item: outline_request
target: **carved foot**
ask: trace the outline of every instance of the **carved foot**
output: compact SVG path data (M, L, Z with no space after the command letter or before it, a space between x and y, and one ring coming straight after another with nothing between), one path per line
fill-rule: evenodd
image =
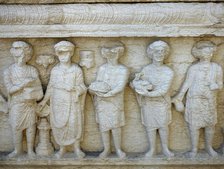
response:
M154 150L150 150L145 154L145 158L149 158L153 157L155 153Z
M207 149L206 147L206 150L210 156L215 157L219 156L217 155L219 154L215 151L214 150L212 147L208 147Z
M85 157L85 153L80 149L79 148L75 149L75 156L79 159L81 159Z
M29 151L28 153L28 157L32 159L33 159L37 156L36 155L33 151Z
M101 154L100 152L99 158L105 158L109 156L110 152L109 150L104 150Z
M126 158L126 153L124 152L120 149L118 151L117 149L117 154L120 159L122 159Z
M65 152L64 148L61 148L55 155L56 158L59 159L60 159L64 156Z
M168 158L173 157L174 157L174 153L173 153L168 149L167 149L163 151L163 154L167 156Z
M18 152L15 150L6 156L9 158L13 158L17 157L22 154L22 152Z
M197 154L197 152L195 151L191 151L186 153L185 154L187 158L195 158Z

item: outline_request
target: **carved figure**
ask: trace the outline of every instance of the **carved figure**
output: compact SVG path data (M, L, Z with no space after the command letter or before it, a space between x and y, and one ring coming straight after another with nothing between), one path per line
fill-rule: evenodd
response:
M95 62L94 58L95 60L94 56L94 52L90 50L83 50L81 51L80 52L80 61L79 65L82 67L87 67L85 68L89 69L95 66Z
M125 158L126 154L121 150L121 127L125 125L124 108L124 89L126 84L128 80L129 72L126 66L118 63L118 59L124 54L124 45L119 42L112 42L107 44L101 49L101 53L103 57L107 59L107 63L102 65L97 72L97 76L96 81L92 83L89 87L89 91L94 95L94 99L96 112L96 119L100 129L102 137L104 147L104 151L100 154L100 158L104 158L108 156L111 150L110 147L110 132L112 132L113 139L117 155L121 158Z
M26 130L27 146L27 151L29 156L33 157L35 154L33 150L34 146L34 141L36 130L36 111L37 101L43 97L43 93L41 83L38 74L37 70L32 66L25 64L30 60L32 56L32 47L28 43L21 41L14 41L10 50L10 51L16 62L4 71L4 80L5 84L8 94L9 108L10 106L9 113L9 119L12 129L14 145L15 150L8 156L10 157L14 157L22 153L23 149L22 145L23 135L23 131Z
M147 50L148 58L152 59L152 63L144 67L141 72L137 74L131 85L137 93L137 99L141 109L142 124L145 126L147 133L150 146L149 151L145 155L145 157L151 157L155 154L156 146L156 133L158 129L160 137L161 138L162 148L163 153L167 156L170 157L174 155L168 148L168 126L171 121L171 106L170 89L174 75L173 70L167 66L163 64L164 59L168 56L170 50L169 46L166 42L160 41L156 41L149 45Z
M199 131L200 127L205 129L205 148L211 156L217 156L217 153L213 150L212 146L212 142L214 133L214 127L217 122L216 97L217 90L222 89L223 87L223 72L221 66L211 61L211 59L216 49L216 45L210 41L200 41L195 43L192 49L192 54L195 58L199 59L199 62L191 66L188 70L186 78L181 88L179 93L172 99L176 107L183 107L182 110L183 111L184 106L182 102L185 93L187 93L186 102L185 115L185 119L187 123L189 129L191 140L192 147L190 152L187 154L191 157L195 157L198 151Z
M56 54L60 62L52 69L50 79L44 99L40 103L40 107L44 107L49 99L50 101L51 110L50 117L50 123L56 143L59 144L60 148L59 152L56 155L57 158L61 158L66 152L65 146L69 145L74 144L74 150L75 154L78 158L82 158L86 155L82 151L80 147L80 143L82 136L84 120L83 112L86 90L83 80L83 75L82 71L79 66L71 62L71 58L73 55L75 46L71 42L65 41L61 41L54 46Z

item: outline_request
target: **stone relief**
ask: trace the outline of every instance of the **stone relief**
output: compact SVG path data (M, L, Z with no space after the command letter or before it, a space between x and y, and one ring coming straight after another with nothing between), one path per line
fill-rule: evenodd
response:
M6 100L0 95L0 112L7 113L8 113L8 104Z
M37 56L36 62L37 64L42 66L46 69L47 69L49 65L54 63L55 62L55 58L54 55L41 55Z
M57 62L54 55L48 54L41 54L43 55L38 55L35 62L36 62L38 66L37 68L39 72L40 76L40 79L42 83L44 89L46 88L49 82L50 77L50 73L52 69L57 63Z
M106 58L106 63L99 67L97 74L96 80L89 86L90 93L94 95L94 102L96 113L96 120L99 124L100 132L101 132L104 149L102 153L98 156L101 158L105 158L110 154L111 148L110 142L111 134L114 142L116 152L119 158L125 158L126 154L122 151L121 146L121 138L122 134L121 131L121 127L125 125L124 108L124 89L128 80L129 72L127 68L123 65L118 63L118 59L123 56L125 48L123 44L119 42L109 42L102 47L101 52L102 57Z
M187 155L191 157L195 157L198 151L199 135L199 129L204 127L205 137L205 148L209 155L213 156L217 156L217 152L215 152L212 146L213 137L214 135L215 125L217 122L217 116L216 97L217 91L223 88L223 72L222 67L215 63L211 61L213 55L216 50L216 46L213 42L209 41L200 41L195 43L192 49L192 55L200 61L191 66L188 70L186 78L178 94L172 99L178 111L184 111L185 108L185 119L187 123L191 139L191 151ZM186 105L183 104L183 98L187 92L186 101Z
M217 26L222 26L224 18L223 11L224 11L224 7L223 3L150 3L118 4L100 4L84 4L36 5L0 5L0 30L1 28L0 37L4 38L21 37L83 37L112 37L127 36L131 37L135 36L137 31L138 36L147 37L157 36L160 37L195 36L206 35L223 36L224 34L221 28L217 28ZM20 30L20 35L15 31L12 30ZM29 26L29 31L27 31L27 26ZM98 28L100 24L101 29Z
M42 156L49 156L55 152L50 137L50 130L52 130L52 134L60 149L55 155L56 158L62 158L67 151L66 147L72 144L75 155L79 159L85 157L85 153L81 149L80 143L83 139L84 127L84 111L87 89L84 83L84 76L80 67L76 64L70 61L75 51L75 45L68 41L61 41L54 46L55 53L59 61L58 65L53 65L56 61L54 55L38 55L36 62L44 69L50 71L50 80L47 84L47 90L43 99L43 92L37 69L26 63L32 58L32 46L26 42L20 41L14 41L10 51L16 62L8 67L4 72L4 81L8 94L8 102L0 95L0 112L9 112L9 121L12 129L14 145L14 151L7 156L10 157L18 157L23 151L22 143L23 141L23 132L26 131L27 147L27 153L29 157L34 158L34 142L37 128L39 131L39 142L36 148L37 155ZM168 43L161 41L156 41L147 46L147 55L153 62L143 67L140 73L136 73L134 79L129 85L134 89L139 107L141 111L141 120L146 132L149 145L149 149L145 155L146 159L153 157L157 154L156 147L156 138L157 130L160 137L162 152L167 157L173 157L174 153L169 150L169 126L171 122L171 101L174 104L176 109L181 112L185 111L185 117L188 127L192 146L191 151L186 154L186 157L195 158L198 152L199 134L199 128L205 128L205 148L210 155L214 157L217 156L217 152L213 149L212 144L214 132L214 127L217 122L216 94L223 86L222 67L211 61L213 55L216 49L216 45L210 41L200 41L194 44L192 51L192 55L200 61L194 64L188 69L186 79L179 91L171 100L171 94L170 89L175 76L173 70L164 63L165 59L169 56L170 50ZM100 64L97 73L96 79L89 85L88 90L92 98L95 111L96 121L99 125L99 129L101 136L104 150L100 153L99 158L107 158L111 152L111 140L113 139L115 150L118 157L122 159L126 158L126 153L121 149L122 135L121 129L126 125L125 119L124 100L124 90L128 82L129 74L129 69L118 61L125 53L125 45L118 41L112 41L104 44L100 51L101 56L106 60L106 64ZM95 57L95 51L91 50L80 51L80 60L79 64L85 69L96 68ZM186 105L182 102L186 93ZM53 69L48 69L53 66Z
M95 61L94 52L90 50L84 50L80 51L80 60L79 65L82 67L86 67L84 68L89 69L95 66Z
M74 146L74 151L77 158L82 158L86 155L82 151L80 147L80 142L82 138L83 129L84 121L84 114L83 116L85 97L86 93L86 89L85 85L83 81L83 75L82 71L79 66L71 62L71 58L74 53L75 45L70 42L66 41L61 41L54 46L56 54L59 60L59 64L58 64L52 69L50 79L44 99L39 103L40 109L44 108L44 107L50 99L51 112L50 113L50 123L54 138L56 142L60 147L60 149L56 155L57 158L61 158L66 152L66 146L73 144Z
M37 155L42 156L50 156L54 151L54 149L50 141L50 132L49 134L50 129L51 129L49 124L46 118L41 118L40 122L37 128L38 128L39 132L39 140L40 140L38 145L36 149L36 151Z
M166 156L171 157L175 155L168 149L168 126L171 121L171 107L170 88L174 75L173 70L167 66L163 64L164 59L169 55L169 50L170 50L169 46L166 42L160 41L156 41L149 45L147 49L148 58L152 59L152 63L144 67L141 72L136 74L135 78L131 84L137 94L136 95L141 111L142 123L145 127L147 132L150 150L145 154L145 157L151 157L155 154L156 148L156 135L157 129L161 138L162 150Z
M43 93L41 83L38 74L37 70L32 66L25 64L30 60L32 56L32 46L26 42L20 41L14 41L10 50L11 55L14 57L15 63L8 68L4 71L4 82L8 93L9 109L9 121L12 129L14 145L14 151L8 157L14 157L22 154L23 148L22 144L23 142L23 131L26 131L27 146L27 150L29 157L35 157L34 148L34 142L36 131L36 125L37 101L43 97Z

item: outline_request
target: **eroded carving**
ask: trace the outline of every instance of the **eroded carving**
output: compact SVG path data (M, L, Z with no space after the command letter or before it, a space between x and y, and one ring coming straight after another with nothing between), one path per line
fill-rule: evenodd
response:
M71 42L65 41L61 41L54 46L56 55L57 55L60 62L52 69L50 79L44 99L39 104L43 109L49 99L50 101L51 110L50 117L50 123L53 133L54 138L56 142L60 147L59 151L56 155L57 158L61 158L65 154L66 150L66 146L73 144L75 154L79 159L85 156L80 147L80 142L82 138L83 129L84 121L84 116L83 111L86 92L86 88L83 81L83 76L82 71L79 66L71 62L71 58L73 55L75 46Z
M179 111L184 111L184 105L182 101L187 92L185 110L185 119L187 123L189 129L191 140L192 147L190 152L186 154L190 157L195 157L198 151L199 133L200 128L205 128L205 148L208 153L212 156L217 156L217 153L213 150L212 146L212 142L214 133L214 127L217 122L216 98L216 94L218 90L223 88L223 74L222 67L215 63L211 61L213 55L216 49L216 45L210 41L200 41L195 43L192 49L192 55L200 61L189 68L187 73L186 78L179 92L173 99L175 105Z
M54 151L52 144L50 142L50 137L49 130L51 129L49 124L46 118L41 118L37 128L39 129L39 141L38 145L36 149L36 153L41 156L47 156L51 155Z
M0 5L0 37L6 38L29 37L84 37L112 37L127 36L132 37L136 36L147 37L156 36L161 37L194 36L207 35L224 36L222 29L222 26L224 19L223 15L224 7L223 3L136 3L132 4L77 4L45 5ZM19 30L19 34L13 30ZM27 31L27 27L29 27L30 31ZM217 27L218 24L221 27Z
M95 61L94 52L90 50L84 50L80 51L80 60L79 65L82 67L86 67L84 68L89 69L95 66Z
M46 69L47 69L49 65L54 63L55 61L55 56L53 55L41 55L37 56L36 62L37 64L42 66Z
M169 50L170 50L169 46L166 42L160 41L156 41L149 45L147 49L148 58L152 59L152 63L144 67L141 72L136 74L135 78L131 84L137 94L137 100L141 109L142 124L145 126L147 132L150 150L145 154L145 157L151 157L155 154L156 148L156 133L158 129L160 137L161 138L162 150L165 155L169 157L175 156L168 148L168 126L171 121L171 106L170 89L174 75L173 70L167 66L163 64L164 59L169 56Z
M97 73L97 77L95 82L91 83L89 87L89 91L94 95L94 99L96 114L96 119L99 124L100 132L101 132L104 149L102 153L100 154L99 158L104 158L109 155L111 150L110 145L110 132L112 132L114 143L117 155L121 158L125 158L126 154L122 151L121 146L121 127L125 125L124 108L124 89L128 79L129 73L127 67L123 65L118 63L118 59L123 56L125 47L122 43L118 42L110 42L104 46L101 50L101 54L107 61L107 63L103 64L99 69Z
M37 101L43 97L43 93L41 83L38 74L37 70L32 66L25 64L30 60L32 56L32 47L28 43L21 41L14 41L10 50L13 57L14 57L15 63L8 68L4 71L4 81L8 94L9 105L10 109L9 114L9 119L12 129L14 145L14 151L8 157L14 157L22 154L23 150L22 144L23 142L23 131L26 130L27 147L27 151L30 158L36 156L33 150L34 146L34 141L36 130L36 113Z
M42 83L44 89L46 89L47 86L49 82L50 77L50 73L52 69L57 63L57 61L54 55L48 54L41 54L43 55L38 55L36 59L36 63L38 64L37 68L40 74L40 79Z

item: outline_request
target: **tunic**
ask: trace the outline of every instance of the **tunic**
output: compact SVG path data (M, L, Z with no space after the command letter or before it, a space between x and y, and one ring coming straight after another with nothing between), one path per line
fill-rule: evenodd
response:
M128 79L128 74L129 74L128 70L125 66L121 65L114 66L110 66L107 64L103 64L99 69L97 73L97 81L101 81L105 82L110 85L110 86L112 90L115 95L111 97L100 97L96 96L95 98L96 114L96 120L98 124L99 122L100 131L102 132L121 127L125 125L124 106L124 89Z
M186 104L185 115L185 119L187 123L193 127L198 128L215 125L217 122L216 98L216 91L210 89L211 84L216 84L218 88L216 89L221 89L223 85L222 72L222 67L215 63L207 63L207 64L198 62L200 63L198 63L190 67L188 71L186 80L183 85L183 89L182 87L181 93L183 93L188 90Z
M174 75L173 70L166 66L156 66L152 64L149 65L145 67L144 67L141 73L142 75L141 79L147 81L153 85L153 90L149 92L151 96L143 96L137 95L139 103L141 107L141 111L142 123L144 126L157 129L158 128L167 127L167 126L171 121L171 106L170 91L169 93L170 88L173 78Z
M84 102L85 96L86 88L83 81L83 76L82 71L76 64L72 64L70 68L62 68L59 63L52 69L51 74L50 81L46 92L50 92L50 107L51 105L50 122L51 126L55 140L59 145L68 145L72 144L77 140L81 138L82 134L84 120L83 113Z
M9 120L11 127L12 125L13 130L23 130L30 127L36 123L36 105L37 107L36 101L41 99L43 95L43 93L41 83L39 79L37 69L32 66L26 65L22 67L18 67L18 66L14 64L4 71L4 82L8 92L9 108L10 106L9 113ZM26 80L32 78L36 80L33 83L30 87L34 86L40 89L40 97L35 99L31 99L29 100L25 99L25 93L24 89L29 86L22 86L24 87L20 90L12 94L10 94L10 89L21 84Z

